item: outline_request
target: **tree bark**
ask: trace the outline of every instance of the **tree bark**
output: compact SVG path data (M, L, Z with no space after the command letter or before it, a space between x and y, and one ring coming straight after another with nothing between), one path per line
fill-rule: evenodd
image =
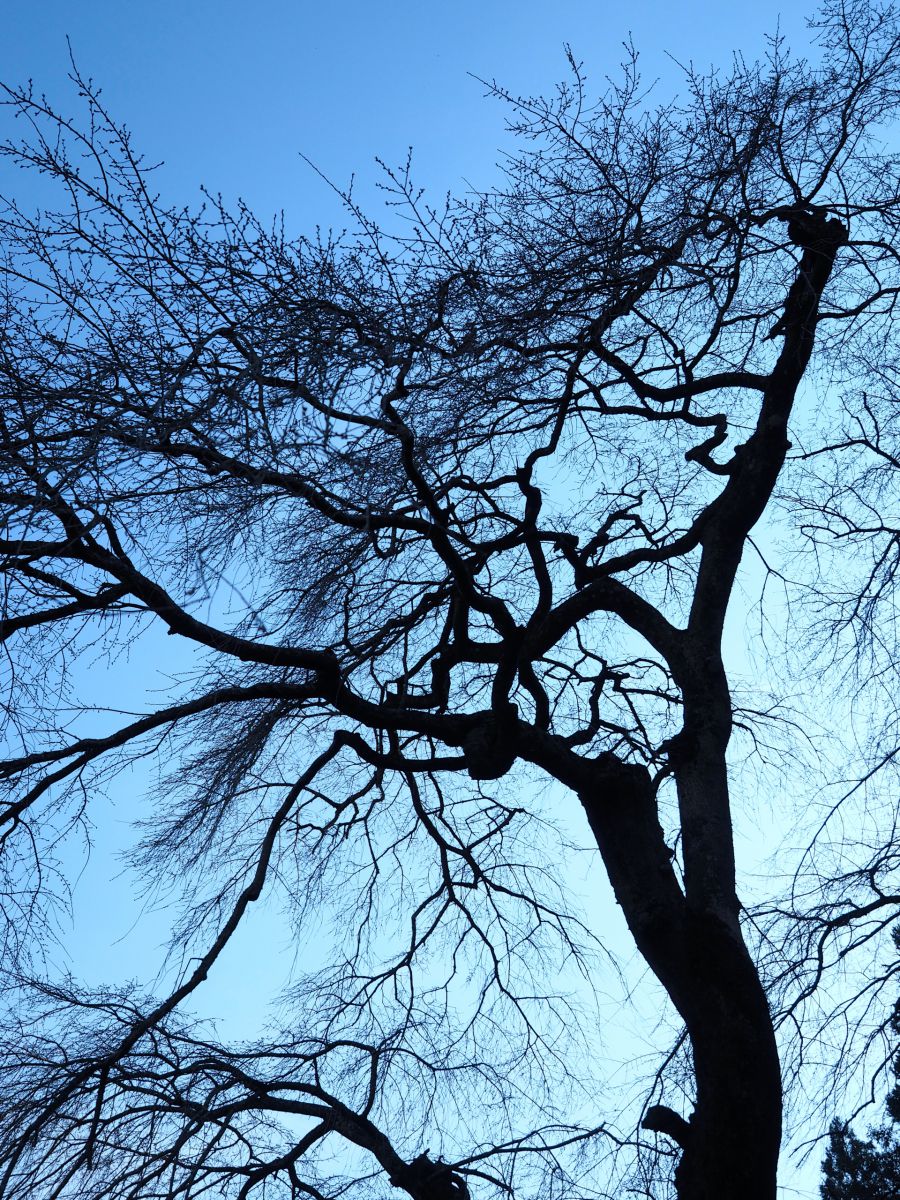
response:
M685 1021L692 1050L696 1084L695 1108L687 1122L664 1118L658 1110L649 1125L673 1137L683 1148L675 1179L679 1200L774 1200L781 1133L781 1077L773 1026L766 998L731 905L721 906L729 885L727 879L711 896L708 888L698 887L702 900L687 899L677 879L658 818L651 777L643 767L621 763L609 755L599 761L596 785L580 795L622 913L640 951ZM703 783L696 753L676 771L683 776L680 789L689 792ZM718 781L707 773L707 802Z

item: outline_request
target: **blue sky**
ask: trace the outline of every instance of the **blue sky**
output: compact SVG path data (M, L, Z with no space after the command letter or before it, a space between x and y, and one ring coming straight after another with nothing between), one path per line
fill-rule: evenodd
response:
M706 0L667 4L654 0L617 4L596 0L457 0L453 3L280 0L159 0L155 3L57 0L5 4L0 79L31 79L57 103L69 103L67 35L82 71L101 83L111 111L127 124L150 160L165 159L164 189L173 198L190 201L200 183L227 196L242 195L261 216L285 208L293 228L335 216L332 199L298 154L303 153L340 184L355 172L363 182L373 179L375 154L395 164L412 144L421 179L439 191L490 182L502 138L503 106L482 100L483 88L467 74L497 79L512 90L532 93L547 89L564 74L563 44L569 42L597 83L618 63L622 42L630 35L644 52L647 79L675 74L671 60L725 63L737 47L754 55L778 20L789 37L802 29L805 8L790 0L763 0L754 6L713 5Z
M44 0L40 3L9 2L4 6L0 78L12 84L30 79L64 111L75 107L68 62L67 35L81 71L100 83L110 112L129 127L148 161L166 160L156 182L164 199L180 204L198 201L201 184L231 200L241 195L262 218L284 208L289 228L299 232L343 220L335 197L300 155L304 155L341 186L355 174L365 201L377 204L375 155L399 164L412 144L418 181L437 194L492 184L504 142L502 106L483 98L484 88L469 75L496 79L513 92L544 92L565 74L564 44L569 42L599 90L604 75L614 71L629 34L642 52L646 80L658 78L661 99L677 85L676 61L726 65L734 50L753 58L764 49L763 34L780 24L790 44L802 45L805 7L791 0L761 0L753 8L689 0L680 4L641 0L623 4L594 0L458 0L454 3L279 0L137 0ZM111 852L126 837L129 803L126 784L108 833L101 836L79 889L78 927L70 940L74 967L96 978L134 974L163 941L165 920L138 917L126 904L127 881L109 882L119 869ZM284 935L263 917L238 941L216 984L231 1006L255 1005L254 976L284 948ZM0 176L0 192L28 198L28 179ZM0 114L0 136L9 128Z

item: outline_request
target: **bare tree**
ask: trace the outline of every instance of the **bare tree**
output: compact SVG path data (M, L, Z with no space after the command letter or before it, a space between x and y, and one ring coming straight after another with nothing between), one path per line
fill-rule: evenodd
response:
M652 108L632 60L603 96L589 104L579 66L551 100L507 97L521 145L501 189L433 210L402 170L388 176L403 221L384 233L359 211L355 235L299 240L212 201L198 214L164 207L142 162L89 83L76 76L89 116L78 126L26 89L5 92L30 135L4 148L8 160L49 177L67 196L61 210L31 216L8 200L3 214L2 455L4 638L11 750L1 768L10 1014L0 1062L0 1197L332 1196L399 1188L415 1200L460 1200L497 1193L603 1194L627 1185L693 1200L774 1198L782 1124L782 1082L764 958L750 953L736 879L727 754L737 711L723 661L723 627L752 530L779 505L779 479L805 409L824 407L826 384L865 388L873 352L894 363L900 208L898 163L881 142L898 106L899 32L894 11L852 0L822 10L812 66L775 41L759 66L737 61L728 75L685 75L685 99ZM175 941L187 966L161 999L136 988L91 992L42 972L34 952L53 847L125 765L141 757L160 768L135 868L185 897ZM561 982L571 968L597 987L592 927L566 899L565 840L588 835L636 945L683 1028L636 1132L597 1110L598 1072ZM224 1045L193 1019L195 995L252 904L268 890L282 896L302 931L332 895L334 954L329 967L294 987L285 1024L254 1044ZM158 628L179 638L185 665L167 703L109 725L72 717L84 654L111 654ZM791 513L822 509L819 473L805 492L783 491ZM616 1177L602 1156L624 1145ZM227 579L228 603L208 596Z

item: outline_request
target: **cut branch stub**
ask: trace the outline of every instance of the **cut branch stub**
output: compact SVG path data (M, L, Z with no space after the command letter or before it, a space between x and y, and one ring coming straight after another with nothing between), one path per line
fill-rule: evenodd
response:
M429 1158L427 1153L422 1153L392 1175L390 1181L394 1186L405 1190L416 1200L469 1200L469 1190L463 1178L448 1165L439 1159L434 1161Z
M691 1128L689 1122L672 1109L665 1105L653 1105L648 1108L641 1125L643 1129L653 1132L659 1132L668 1136L683 1149L687 1147L690 1138Z

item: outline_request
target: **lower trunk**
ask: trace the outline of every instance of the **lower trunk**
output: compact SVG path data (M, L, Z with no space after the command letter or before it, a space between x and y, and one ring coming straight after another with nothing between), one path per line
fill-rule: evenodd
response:
M689 934L689 967L681 993L693 1053L696 1099L676 1176L678 1200L775 1200L782 1113L780 1068L772 1023L762 986L746 948L733 932L713 919L688 921L694 928Z
M679 1200L775 1200L781 1116L777 1095L767 1088L763 1091L744 1084L735 1089L727 1088L708 1104L699 1104L691 1121L689 1139L675 1173L676 1192ZM746 1068L746 1062L736 1058L729 1066L737 1074Z
M600 788L580 795L617 899L642 956L659 979L686 1023L693 1053L696 1093L695 1108L687 1122L657 1115L647 1126L670 1134L683 1148L675 1179L679 1200L775 1200L778 1155L781 1135L781 1077L774 1033L765 994L736 922L719 912L697 911L685 898L672 867L672 855L665 844L649 774L642 768L619 763L610 756L601 764Z

